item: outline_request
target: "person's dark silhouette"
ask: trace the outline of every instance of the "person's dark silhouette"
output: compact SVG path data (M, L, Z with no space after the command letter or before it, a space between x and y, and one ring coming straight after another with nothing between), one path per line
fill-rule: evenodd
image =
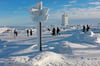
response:
M32 36L32 28L30 31L30 36Z
M52 30L52 35L55 36L56 35L56 31L54 27Z
M57 26L57 35L60 35L60 30Z
M90 29L91 28L87 25L86 31L88 32Z
M86 30L85 25L83 25L83 32L87 31Z
M15 29L14 32L14 36L18 36L18 33Z
M27 28L27 36L29 36L29 30Z

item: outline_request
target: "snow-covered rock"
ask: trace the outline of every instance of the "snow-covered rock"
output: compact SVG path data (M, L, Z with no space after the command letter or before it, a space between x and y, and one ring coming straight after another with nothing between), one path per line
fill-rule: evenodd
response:
M73 33L72 37L73 37L78 40L81 41L83 41L92 43L96 42L94 43L100 43L99 41L100 41L99 37L100 39L100 36L96 36L95 32L94 34L93 31L83 32L79 31L75 31L77 32Z

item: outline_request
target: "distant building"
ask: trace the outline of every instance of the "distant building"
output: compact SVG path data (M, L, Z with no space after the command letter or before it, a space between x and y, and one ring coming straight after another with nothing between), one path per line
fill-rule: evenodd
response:
M62 16L62 24L60 25L64 26L67 26L68 24L68 16L65 12Z

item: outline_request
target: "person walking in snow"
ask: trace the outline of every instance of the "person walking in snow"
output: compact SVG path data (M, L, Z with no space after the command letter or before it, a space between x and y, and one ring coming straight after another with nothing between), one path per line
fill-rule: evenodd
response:
M56 34L56 29L54 27L52 30L52 36L55 36Z
M27 28L26 32L27 30L27 36L29 36L29 30Z
M86 30L85 25L83 25L83 32L87 31Z
M30 36L32 36L32 29L30 29Z
M18 33L15 29L14 31L14 37L17 37L18 35Z
M60 30L58 26L57 29L57 35L60 35Z
M91 28L87 25L86 31L88 32L90 29Z

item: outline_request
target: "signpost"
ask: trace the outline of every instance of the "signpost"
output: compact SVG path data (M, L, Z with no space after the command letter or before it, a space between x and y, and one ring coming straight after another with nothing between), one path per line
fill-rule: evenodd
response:
M46 21L48 18L48 9L43 9L42 6L42 1L38 2L40 3L36 3L38 4L34 7L32 7L31 12L33 21L38 23L37 29L38 37L37 35L38 39L38 43L39 51L42 51L42 22Z

